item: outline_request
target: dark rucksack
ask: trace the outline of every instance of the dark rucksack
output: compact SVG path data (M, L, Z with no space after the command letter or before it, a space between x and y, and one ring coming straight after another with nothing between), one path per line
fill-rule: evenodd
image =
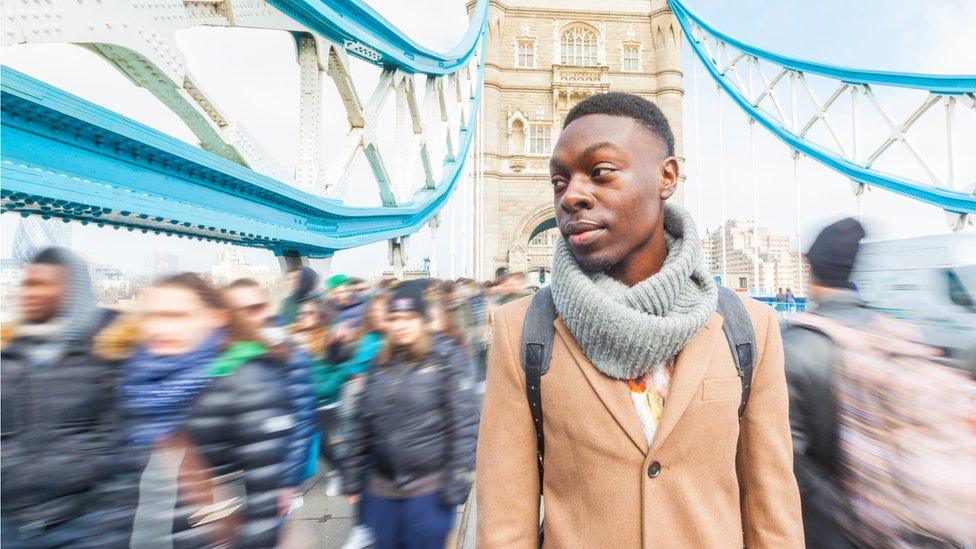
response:
M546 286L535 294L527 311L522 331L521 362L526 374L526 391L537 437L537 455L541 492L543 476L543 465L545 449L541 391L541 378L549 369L556 313L550 287ZM742 383L742 398L738 413L741 421L748 400L755 358L756 342L754 328L742 302L733 291L723 286L718 286L718 311L724 318L723 329L732 353L736 369Z

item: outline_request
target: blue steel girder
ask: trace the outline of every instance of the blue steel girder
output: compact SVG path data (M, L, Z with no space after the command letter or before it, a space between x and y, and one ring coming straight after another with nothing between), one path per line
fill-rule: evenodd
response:
M471 130L462 128L459 141L463 152L457 159L445 159L441 182L433 189L421 189L407 202L395 207L351 207L332 200L312 195L164 134L4 66L0 88L2 119L0 176L3 181L1 210L165 234L232 243L313 257L328 257L338 250L408 235L422 228L446 202L462 174L462 167L471 143ZM481 86L479 81L470 100L471 112L478 113Z
M839 141L836 151L805 138L806 129L798 131L794 120L792 124L786 122L782 107L772 98L778 117L758 107L761 101L773 94L777 81L787 72L801 79L805 73L837 81L841 88L822 106L825 111L836 96L845 90L843 86L854 89L855 93L870 94L872 85L923 90L937 97L942 96L953 101L961 98L976 110L976 75L934 75L862 70L834 66L786 57L745 43L714 28L688 9L682 0L667 0L693 51L720 88L751 119L756 121L792 149L861 184L872 185L963 216L976 213L976 194L936 184L928 184L905 177L872 169L871 164L896 139L891 139L865 161L847 152ZM767 89L753 98L751 89L745 90L735 66L743 58L765 62L780 68L782 73L771 84L765 83ZM708 39L717 45L734 47L740 54L721 67L721 54L707 50L705 43ZM900 125L892 123L894 133L904 133L911 124ZM931 104L931 99L916 112L919 117ZM919 158L925 169L936 178L927 164Z
M3 44L72 43L87 47L110 62L134 83L148 89L185 122L204 148L240 165L237 171L221 164L219 169L245 181L274 182L282 197L290 193L290 177L266 154L258 141L220 109L187 71L186 59L175 42L175 31L200 25L277 29L313 39L318 69L307 58L298 61L311 79L327 74L334 80L348 114L350 127L346 150L328 170L317 162L319 127L299 135L300 156L302 184L308 190L324 191L327 198L342 195L356 151L374 156L372 164L382 165L382 157L369 137L379 113L364 109L349 75L346 53L396 72L399 81L420 73L439 82L471 70L479 40L483 56L488 0L477 0L466 35L446 54L420 47L361 0L285 0L246 2L186 2L173 4L85 5L56 0L53 7L13 0L2 5L7 27ZM389 178L377 177L384 208L351 208L333 200L299 192L301 204L319 204L321 209L289 223L268 211L257 217L242 216L251 229L220 228L218 220L193 210L204 224L180 219L169 206L213 182L192 180L214 168L212 157L189 154L193 147L180 149L181 162L164 161L163 180L154 165L146 177L181 192L166 195L157 189L143 189L141 196L163 201L153 205L173 215L121 215L113 202L128 183L108 180L119 175L104 162L93 161L112 157L100 148L106 142L116 143L116 153L131 145L147 158L157 158L161 135L124 119L122 141L107 138L121 129L106 111L4 68L4 98L24 94L3 109L3 140L4 210L111 225L227 241L289 251L308 250L311 255L327 255L336 250L409 234L424 226L444 203L458 182L474 131L447 125L448 139L455 147L439 158L430 157L435 120L417 118L414 89L407 96L413 119L413 141L427 177L422 189L399 188L400 199L393 198ZM479 57L476 82L463 98L458 88L458 104L441 105L441 117L455 116L454 111L478 113L484 57ZM198 204L213 215L238 215L223 209L224 201ZM58 127L77 126L80 120L88 124L70 140L57 132ZM49 127L28 124L41 112L51 112ZM185 174L168 172L170 166L196 162L201 169L187 169ZM89 164L66 162L66 158L92 155L99 151ZM320 87L303 82L301 93L314 97ZM30 105L32 93L52 102ZM78 185L93 188L91 195L79 194ZM306 237L287 232L307 229ZM163 148L168 153L175 142L170 139ZM52 13L64 21L48 22ZM132 168L132 160L116 159ZM147 153L132 142L149 147ZM86 118L86 108L97 115ZM230 199L235 208L248 210ZM253 169L272 177L260 177Z
M441 54L420 46L405 36L362 0L267 0L268 3L289 17L328 39L345 47L348 52L369 62L382 66L394 66L407 73L423 73L429 75L444 75L452 73L465 65L473 53L487 19L488 0L479 0L472 12L471 24L462 40L447 53Z

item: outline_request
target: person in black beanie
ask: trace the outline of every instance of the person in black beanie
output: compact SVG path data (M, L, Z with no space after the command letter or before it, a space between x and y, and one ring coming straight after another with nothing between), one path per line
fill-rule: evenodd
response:
M464 503L473 480L474 462L479 417L477 403L468 374L467 357L431 333L430 304L425 297L426 279L400 283L389 295L386 346L366 376L365 386L359 397L348 439L348 452L343 470L347 499L354 505L364 496L363 522L375 534L375 547L442 548L453 525L456 506Z
M783 330L783 337L790 402L790 415L794 455L794 471L800 491L804 530L807 547L849 548L855 546L837 520L848 506L848 498L841 486L839 473L837 401L832 391L834 375L839 364L839 350L836 344L823 333L797 325ZM853 328L866 328L872 323L875 315L867 309L850 278L861 240L865 237L865 230L856 219L846 218L829 225L820 232L807 252L807 259L810 265L809 299L816 303L815 313Z
M849 279L859 247L860 242L865 236L865 232L861 224L853 218L845 218L824 228L811 245L806 255L811 268L812 278L811 297L827 298L819 290L823 288L856 290L855 286Z

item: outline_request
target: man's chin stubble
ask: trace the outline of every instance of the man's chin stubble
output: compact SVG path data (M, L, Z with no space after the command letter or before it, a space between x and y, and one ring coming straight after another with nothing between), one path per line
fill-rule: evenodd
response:
M592 273L598 272L600 273L604 273L610 269L615 263L612 258L607 255L601 255L596 257L580 258L573 254L580 266L583 270Z

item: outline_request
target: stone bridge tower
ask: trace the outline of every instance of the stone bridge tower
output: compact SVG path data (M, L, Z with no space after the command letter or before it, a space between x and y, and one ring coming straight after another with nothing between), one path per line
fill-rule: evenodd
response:
M680 69L681 31L665 0L490 0L484 94L482 103L484 176L475 190L475 239L476 276L480 279L493 278L500 269L516 271L549 271L556 235L547 162L565 116L574 105L589 95L613 90L638 94L659 105L670 121L675 135L677 154L682 159L682 73ZM682 201L681 189L672 200Z

